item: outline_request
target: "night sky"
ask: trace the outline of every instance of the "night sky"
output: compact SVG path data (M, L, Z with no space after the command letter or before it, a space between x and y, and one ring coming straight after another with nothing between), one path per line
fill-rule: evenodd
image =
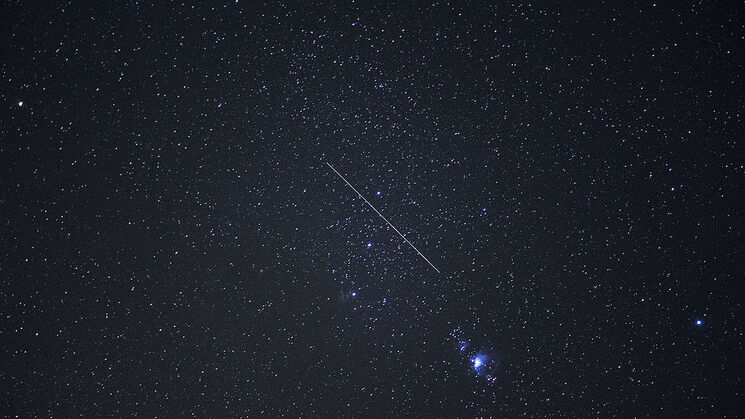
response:
M565 417L735 417L745 394L745 243L745 153L743 149L745 78L745 8L741 2L697 2L679 7L654 2L582 5L467 2L229 2L206 5L160 2L2 2L0 22L0 414L13 416L388 417L560 416ZM373 206L434 265L432 266L369 206Z

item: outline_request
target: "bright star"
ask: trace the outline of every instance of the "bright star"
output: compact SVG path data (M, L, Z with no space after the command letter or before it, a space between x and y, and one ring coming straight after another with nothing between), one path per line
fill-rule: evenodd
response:
M700 325L698 326L702 325L702 321L701 320L697 320L696 323L696 325Z
M482 356L481 355L477 355L472 359L473 365L474 368L477 369L483 365L484 360Z
M381 195L381 193L382 192L378 191L377 190L376 195L380 196L378 195Z
M371 242L368 242L366 246L369 248L373 245L372 244Z
M352 294L350 294L354 297L356 297L357 293L356 295L356 292L352 292Z

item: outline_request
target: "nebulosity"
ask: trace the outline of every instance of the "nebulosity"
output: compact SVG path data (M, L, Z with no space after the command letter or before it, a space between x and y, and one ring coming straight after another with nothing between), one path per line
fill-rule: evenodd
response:
M482 366L483 366L485 359L484 355L478 354L477 355L473 357L471 361L472 361L474 370L479 371Z
M494 383L497 379L497 374L501 367L497 353L494 350L490 349L488 344L480 346L472 343L471 339L467 338L461 328L456 328L448 334L453 341L453 347L458 354L465 368L469 368L477 377L484 380L489 383Z

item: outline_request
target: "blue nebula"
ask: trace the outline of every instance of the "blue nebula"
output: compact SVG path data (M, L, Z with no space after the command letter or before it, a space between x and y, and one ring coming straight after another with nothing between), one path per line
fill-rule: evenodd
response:
M478 371L480 367L484 366L485 359L483 355L476 355L472 360L473 365L474 369Z

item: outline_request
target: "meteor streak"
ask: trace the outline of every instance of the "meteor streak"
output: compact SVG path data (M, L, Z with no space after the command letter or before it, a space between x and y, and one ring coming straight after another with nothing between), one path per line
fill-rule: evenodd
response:
M359 192L348 182L344 176L339 173L330 163L326 162L326 163L346 184L350 187L378 214L389 226L393 228L396 233L418 253L437 273L441 273L419 250L389 221Z

